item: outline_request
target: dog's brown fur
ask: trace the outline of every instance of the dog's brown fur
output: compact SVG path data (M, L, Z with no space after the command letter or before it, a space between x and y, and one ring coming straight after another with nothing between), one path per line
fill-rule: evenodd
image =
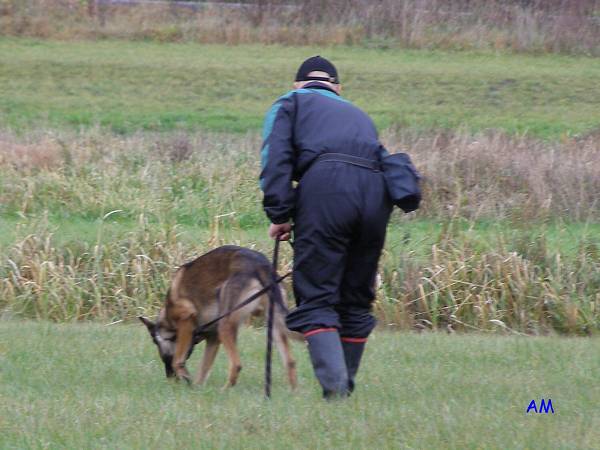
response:
M229 374L226 386L234 386L242 367L237 347L237 336L239 327L251 315L256 315L267 310L266 306L269 298L276 303L274 321L274 339L283 359L292 388L296 387L296 375L295 362L290 353L283 308L278 304L284 300L284 290L277 284L260 298L219 321L200 335L194 336L194 331L198 326L214 319L220 314L230 310L247 298L275 280L276 275L266 257L259 252L236 246L222 246L180 267L174 275L163 307L156 322L140 317L157 345L168 377L173 376L190 382L190 376L185 366L195 344L206 340L204 355L194 382L200 384L204 383L213 364L219 345L223 344L229 360Z

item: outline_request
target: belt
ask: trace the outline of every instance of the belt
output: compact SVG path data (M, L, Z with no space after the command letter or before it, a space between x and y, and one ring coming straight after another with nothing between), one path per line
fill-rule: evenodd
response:
M339 153L324 153L317 158L316 162L328 161L337 162L342 162L372 170L377 172L381 170L381 165L379 161L369 159L345 154Z

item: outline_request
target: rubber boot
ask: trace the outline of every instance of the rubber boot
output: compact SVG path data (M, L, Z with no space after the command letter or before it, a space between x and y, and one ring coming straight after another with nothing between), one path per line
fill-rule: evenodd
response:
M336 330L331 331L326 331L311 332L304 334L308 344L309 352L315 375L319 382L323 390L323 398L330 399L345 397L349 395L348 372L345 361L343 350L338 331Z
M360 340L349 338L342 338L342 343L345 360L348 372L348 377L349 391L353 392L355 385L354 381L359 368L362 356L365 348L366 340Z

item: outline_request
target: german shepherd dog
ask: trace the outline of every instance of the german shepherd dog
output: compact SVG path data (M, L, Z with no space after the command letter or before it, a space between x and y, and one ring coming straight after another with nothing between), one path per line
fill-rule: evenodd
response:
M155 323L144 317L138 317L146 326L159 351L167 376L191 382L190 374L184 366L195 345L204 340L207 344L194 383L201 384L205 382L215 359L220 344L223 344L229 360L229 372L226 387L235 386L242 367L237 347L237 336L240 325L251 316L267 311L268 299L275 302L274 329L274 340L282 356L290 385L295 389L296 383L295 362L290 353L284 317L284 290L275 282L277 275L267 258L261 253L245 248L230 245L217 248L180 267L174 274L165 302ZM225 317L199 334L193 333L197 327L214 319L220 314L229 311L249 297L274 282L271 289L255 301Z

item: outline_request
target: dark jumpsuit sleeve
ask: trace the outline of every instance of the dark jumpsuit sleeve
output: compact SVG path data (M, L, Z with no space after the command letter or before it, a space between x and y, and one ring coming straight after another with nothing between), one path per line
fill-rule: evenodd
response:
M277 100L266 115L263 131L263 143L261 153L261 165L260 186L263 192L263 207L266 214L273 224L280 224L289 221L293 213L295 198L294 189L292 184L295 159L293 143L293 126L294 96L289 94Z

